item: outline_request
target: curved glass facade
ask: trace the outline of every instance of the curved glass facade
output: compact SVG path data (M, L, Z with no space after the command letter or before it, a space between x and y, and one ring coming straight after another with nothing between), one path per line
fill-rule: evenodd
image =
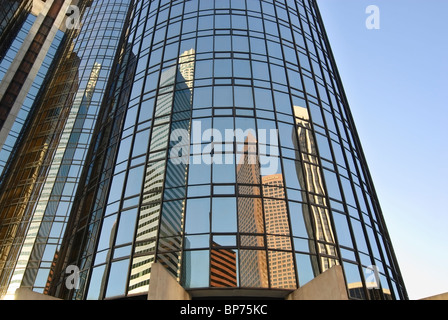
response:
M12 298L17 287L28 288L40 293L48 294L49 289L68 219L75 196L101 104L108 86L108 82L115 65L116 54L121 43L123 28L127 20L130 1L126 0L107 1L80 1L78 9L82 14L80 24L74 28L67 29L54 61L49 71L50 75L42 85L30 110L30 116L26 118L25 125L15 144L14 152L1 179L0 208L0 266L0 297ZM61 10L63 16L72 9L67 0ZM58 30L57 34L60 43L62 31Z
M153 262L161 263L187 290L205 289L215 292L223 288L295 290L335 265L343 267L350 298L358 299L406 299L406 294L371 180L315 1L308 0L280 1L229 0L137 1L132 4L132 11L115 74L105 101L69 222L52 293L64 299L105 299L145 294L148 290ZM65 286L66 268L75 264L80 270L80 286L72 291Z
M0 62L2 61L8 49L14 40L26 19L32 8L32 0L18 1L6 1L2 0L0 3Z

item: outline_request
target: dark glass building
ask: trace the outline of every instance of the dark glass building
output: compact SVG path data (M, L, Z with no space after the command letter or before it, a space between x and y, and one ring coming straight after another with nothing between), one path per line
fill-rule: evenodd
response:
M361 146L315 0L272 0L106 1L79 1L84 23L77 32L67 32L54 73L45 86L14 154L2 179L0 205L1 211L17 204L25 213L13 214L21 224L35 227L33 235L14 237L14 246L22 249L27 242L28 259L22 264L20 286L63 299L113 299L146 297L151 288L153 264L160 264L192 297L220 297L229 292L241 296L284 297L335 267L341 268L348 297L354 299L408 299ZM21 182L23 168L33 168L35 180L28 178ZM29 189L30 199L22 199L15 190L23 186ZM72 267L79 271L75 285L67 285ZM38 135L36 129L48 124L49 140Z

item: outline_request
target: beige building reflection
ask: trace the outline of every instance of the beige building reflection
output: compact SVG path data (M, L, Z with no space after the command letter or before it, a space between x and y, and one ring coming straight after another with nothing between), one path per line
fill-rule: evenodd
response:
M240 269L241 287L268 287L267 261L266 256L264 234L265 230L260 185L261 182L259 161L256 151L256 139L250 132L244 142L241 156L237 166L237 179L239 196L237 205L238 207L238 230L240 234L240 239L241 247L251 248L251 250L241 250L240 257Z
M333 266L338 264L337 257L334 234L331 224L330 213L326 198L326 193L321 171L318 155L316 147L316 142L312 133L309 114L307 108L298 106L294 106L294 114L297 127L297 139L294 139L296 135L293 133L293 142L298 141L300 153L297 156L297 160L301 160L303 168L297 168L298 177L301 184L302 190L306 190L309 197L309 212L304 212L304 217L307 224L307 229L310 236L314 234L317 241L317 253L320 260L321 268L320 272L324 272ZM319 273L319 267L312 258L313 269L316 277ZM310 245L310 252L315 253L314 245Z
M247 247L247 250L241 249L240 266L241 287L269 287L269 281L272 288L279 288L292 289L296 288L296 278L291 243L287 209L286 205L283 178L281 174L274 174L261 177L260 166L256 151L256 141L253 135L249 134L245 141L243 152L237 167L237 178L239 195L238 202L238 219L241 247ZM266 255L266 246L269 251ZM263 194L263 201L260 195ZM265 243L265 233L267 242ZM262 190L259 189L262 184Z
M381 289L376 286L379 285L375 282L366 282L366 286L370 301L371 300L392 300L392 294L390 290L385 288ZM362 282L352 282L347 285L349 293L349 296L353 299L366 300L365 294L365 290L364 286Z
M246 139L237 168L238 197L238 222L241 247L249 250L241 250L240 267L241 287L268 287L277 288L292 289L296 288L296 275L293 257L287 203L285 199L285 187L282 174L276 174L261 176L260 167L256 150L256 141L253 135L249 134ZM318 256L319 261L312 256L310 258L315 277L338 263L333 229L332 229L325 188L320 169L316 147L316 143L313 137L309 121L308 109L296 106L293 111L298 129L297 134L293 133L293 140L296 144L298 165L296 169L304 199L309 199L309 206L303 206L303 213L309 239L317 241L309 241L309 252Z

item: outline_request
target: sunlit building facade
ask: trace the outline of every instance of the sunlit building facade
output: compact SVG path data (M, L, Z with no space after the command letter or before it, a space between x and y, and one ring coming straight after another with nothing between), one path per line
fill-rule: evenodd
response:
M0 210L15 205L6 196L13 197L18 186L28 188L29 199L21 199L21 223L35 228L33 233L14 238L17 248L26 248L19 270L14 266L11 270L18 278L16 285L62 299L138 299L147 297L151 287L153 264L159 264L193 297L222 297L228 291L240 296L284 297L336 266L342 268L349 299L407 299L407 295L326 35L316 1L201 0L177 1L160 0L98 1L79 1L83 20L76 32L68 32L54 73L36 105L36 114L31 117L16 154L8 162L1 187ZM30 148L44 119L40 112L56 122L48 127L51 140L39 139L36 149ZM74 266L79 270L77 286L68 286L69 269ZM34 176L20 183L21 170L38 167ZM32 165L21 164L31 158L26 152L35 152ZM59 222L60 231L56 237L48 237ZM57 112L52 110L58 103L67 105ZM56 94L65 96L51 104Z
M121 1L87 1L81 2L74 8L71 1L53 0L47 1L34 1L26 19L0 64L5 71L0 87L2 95L1 106L5 111L5 120L2 124L0 135L2 145L0 167L2 171L0 193L0 296L6 299L12 298L17 287L30 288L37 292L47 294L59 254L60 246L79 181L92 134L115 59L128 11ZM83 19L75 13L83 13ZM73 18L66 19L71 13Z

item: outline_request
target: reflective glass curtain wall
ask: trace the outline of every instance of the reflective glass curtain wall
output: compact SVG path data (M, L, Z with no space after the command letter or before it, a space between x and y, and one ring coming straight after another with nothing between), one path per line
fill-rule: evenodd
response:
M47 294L52 277L54 265L58 259L60 246L79 181L93 131L112 70L116 63L115 59L117 50L121 42L123 27L128 15L129 1L125 0L109 1L80 1L77 7L82 14L79 20L69 21L73 27L68 29L56 61L53 65L48 83L42 87L16 149L15 156L11 159L1 187L0 207L2 214L0 222L2 234L1 242L7 267L1 271L1 294L11 297L17 287L25 287L41 293ZM66 1L63 14L73 10Z
M0 61L1 61L16 35L18 31L21 27L26 19L27 15L31 12L32 4L32 0L19 1L9 0L1 0L0 3Z
M49 48L41 50L47 52L42 63L36 70L38 70L36 75L32 74L28 79L33 79L32 85L29 88L29 90L24 89L24 99L18 102L19 108L17 115L13 115L9 114L10 118L10 124L1 128L0 135L0 176L2 175L15 146L24 127L31 110L34 102L37 98L38 92L43 85L51 65L56 55L64 34L61 30L58 30ZM26 20L11 45L8 49L4 58L0 63L0 83L4 79L4 75L11 70L8 70L20 51L23 50L22 46L32 27L36 23L36 16L30 13L26 18ZM2 177L0 177L0 185L2 182Z
M94 138L79 196L69 221L70 231L67 235L52 293L65 299L104 299L146 294L151 276L151 265L155 262L162 264L187 290L224 288L294 290L335 265L342 265L349 295L353 299L406 299L406 293L335 65L315 0L292 1L218 0L162 1L134 1L118 70ZM70 291L64 284L65 270L72 264L81 269L81 287Z

